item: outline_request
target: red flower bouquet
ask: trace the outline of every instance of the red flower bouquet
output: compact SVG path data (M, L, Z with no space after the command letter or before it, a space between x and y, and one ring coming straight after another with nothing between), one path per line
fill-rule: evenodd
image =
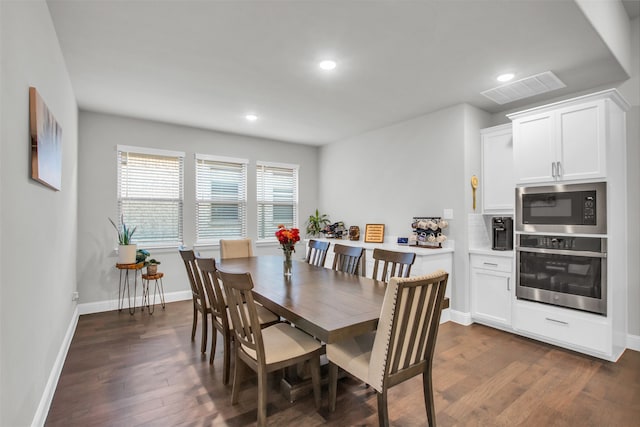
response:
M292 252L295 252L295 244L300 240L299 229L295 228L288 229L283 225L279 225L275 234L280 244L285 256L283 264L283 269L285 277L291 277L292 263L291 256Z

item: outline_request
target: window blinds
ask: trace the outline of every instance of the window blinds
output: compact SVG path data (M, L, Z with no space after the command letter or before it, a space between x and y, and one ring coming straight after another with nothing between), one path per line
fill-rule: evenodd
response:
M257 194L258 216L258 239L274 239L278 225L282 224L288 227L297 227L298 183L298 166L258 162L257 167Z
M137 227L132 241L142 246L169 246L182 244L183 236L183 175L184 153L179 153L152 149L118 146L118 209L119 215L129 227Z
M198 243L213 241L226 238L242 238L247 236L246 188L247 176L247 160L241 159L230 159L196 154L196 231Z

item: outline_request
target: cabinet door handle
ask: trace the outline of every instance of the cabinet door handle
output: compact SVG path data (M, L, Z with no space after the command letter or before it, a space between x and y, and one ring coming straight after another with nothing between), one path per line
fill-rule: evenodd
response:
M560 177L563 175L562 170L561 162L559 160L557 163L557 169L556 167L557 172L557 176Z
M507 277L507 290L510 291L510 277Z
M556 178L556 162L552 162L552 177Z
M547 320L556 323L564 325L569 325L569 323L564 321L559 320L547 317L544 318Z
M496 263L491 263L485 262L482 264L489 266L497 267L499 265Z

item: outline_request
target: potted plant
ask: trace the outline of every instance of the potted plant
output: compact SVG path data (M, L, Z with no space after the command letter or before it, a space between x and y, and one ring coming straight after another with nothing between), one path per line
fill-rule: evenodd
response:
M146 259L151 255L148 251L144 249L139 249L136 253L136 263L143 263L147 268L147 275L155 275L157 272L157 265L161 264L161 262L153 258L148 260Z
M325 227L327 225L331 222L326 214L319 214L319 210L317 208L315 211L315 215L310 215L308 220L306 224L307 225L306 230L307 235L314 236L318 236Z
M137 227L129 228L124 222L123 216L121 216L121 227L118 227L112 219L108 218L111 223L116 230L118 235L119 246L118 251L118 257L117 264L132 264L136 262L136 257L137 245L132 243L131 244L131 239L136 230Z

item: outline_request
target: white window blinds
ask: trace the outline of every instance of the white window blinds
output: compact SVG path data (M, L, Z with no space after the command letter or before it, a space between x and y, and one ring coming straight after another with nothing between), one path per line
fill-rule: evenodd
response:
M275 233L279 224L283 224L287 227L297 227L298 183L298 170L300 166L257 162L257 197L258 219L258 239L275 239Z
M118 176L117 190L119 218L123 218L128 227L138 227L131 241L144 247L157 246L170 246L183 244L183 175L184 153L135 147L117 146Z
M216 157L196 154L196 230L198 243L209 242L226 238L242 238L247 236L246 188L247 176L247 160Z

